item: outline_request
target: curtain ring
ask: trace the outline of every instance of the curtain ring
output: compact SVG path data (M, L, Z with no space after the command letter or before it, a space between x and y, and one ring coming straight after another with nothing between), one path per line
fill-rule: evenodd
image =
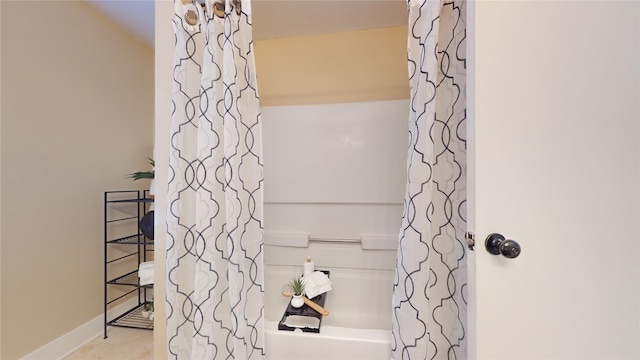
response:
M184 20L188 25L193 26L197 25L199 21L199 15L197 9L197 5L204 6L204 0L181 0L183 6L187 9L183 16Z
M224 3L219 2L215 2L213 5L213 11L216 17L217 16L219 18L224 18L225 12L225 7Z
M225 4L222 2L215 2L213 8L214 13L217 17L221 18L224 18L225 10ZM240 0L232 0L233 6L234 7L237 14L240 15L242 6Z
M198 16L196 12L194 10L190 9L185 13L184 17L184 21L185 19L186 23L192 26L196 25L198 22Z

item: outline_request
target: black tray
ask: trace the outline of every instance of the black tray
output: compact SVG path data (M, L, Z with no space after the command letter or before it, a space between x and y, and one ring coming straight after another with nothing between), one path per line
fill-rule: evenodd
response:
M278 330L293 331L299 329L304 332L319 333L322 321L323 315L319 313L305 304L299 308L294 308L289 301L285 311L281 319L278 324ZM292 315L305 316L315 317L319 319L319 324L317 329L305 327L303 328L294 327L290 327L284 324L287 317ZM327 292L319 295L310 300L324 308L324 306L327 294ZM328 276L330 275L330 271L318 270L323 272Z

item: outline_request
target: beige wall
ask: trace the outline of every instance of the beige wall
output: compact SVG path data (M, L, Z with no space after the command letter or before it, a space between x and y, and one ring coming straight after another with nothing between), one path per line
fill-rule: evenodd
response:
M409 99L409 92L406 48L407 26L385 28L324 35L257 41L255 47L256 66L261 106L281 105L319 104L405 99Z
M126 33L81 1L1 1L2 50L1 101L2 130L1 135L1 280L1 359L14 359L25 355L101 314L103 299L103 215L102 192L107 190L144 187L149 184L131 182L123 177L128 173L147 168L145 157L152 155L153 131L153 51Z
M2 207L0 204L0 357L2 353L2 325L2 300L2 288L1 284L2 274L2 268L1 264L2 254L1 247L2 249L2 243L1 238L2 230L1 225L2 213L1 211ZM0 138L0 190L2 187L2 173L1 168L2 146L1 135ZM1 109L2 90L1 92L2 86L0 86L0 107ZM0 39L2 39L2 27L0 22ZM0 4L0 20L2 17L2 7ZM0 55L0 70L2 67L2 56ZM0 112L0 130L2 126L1 124L2 120L1 111ZM1 44L0 46L0 54L1 54ZM0 78L1 76L1 69L0 71ZM0 202L1 204L1 197ZM1 196L1 190L0 193Z
M166 199L168 176L169 142L170 129L171 97L173 78L173 47L174 33L171 21L173 14L173 2L165 0L155 0L155 119L156 193L155 206L159 209L166 209ZM165 281L155 281L154 286L154 359L167 359L166 315L165 306ZM166 274L164 261L166 257L165 249L166 237L165 216L164 212L158 211L154 214L156 229L153 239L156 245L154 250L155 262L155 279L166 279Z
M406 26L317 36L260 41L255 44L255 55L261 106L338 103L401 99L407 99L409 95L406 55ZM169 22L173 13L169 1L156 0L156 97L156 150L168 148L168 137L159 129L169 129L170 118L165 102L171 92L171 64L167 64L167 60L172 58L173 37ZM155 358L166 358L166 326L163 316L156 316L155 331ZM156 234L156 271L163 271L164 247L164 237ZM162 315L164 310L164 289L161 284L156 284L156 311ZM157 172L165 172L167 164L157 162ZM161 204L165 199L156 199L157 204Z

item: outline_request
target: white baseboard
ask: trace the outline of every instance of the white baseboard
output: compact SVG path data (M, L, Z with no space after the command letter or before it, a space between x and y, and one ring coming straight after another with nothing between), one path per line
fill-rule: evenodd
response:
M67 333L23 357L21 360L55 360L62 359L87 343L99 336L103 336L104 328L104 316L100 315ZM135 306L138 301L137 297L134 297L108 311L111 318L115 314L119 314Z

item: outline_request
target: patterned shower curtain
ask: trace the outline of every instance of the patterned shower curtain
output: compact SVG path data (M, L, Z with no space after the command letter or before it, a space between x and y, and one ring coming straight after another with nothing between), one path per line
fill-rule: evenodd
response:
M466 359L466 260L464 236L466 229L466 145L465 47L466 29L465 1L409 0L408 58L411 94L409 123L410 137L407 165L407 179L402 226L400 233L393 299L392 351L394 359Z
M175 36L173 103L170 148L167 220L168 230L166 267L167 271L166 290L168 355L175 359L264 359L264 324L262 189L263 180L260 111L256 83L251 24L251 3L247 0L227 0L223 7L216 8L211 0L206 1L205 7L174 0L175 13L173 21Z

